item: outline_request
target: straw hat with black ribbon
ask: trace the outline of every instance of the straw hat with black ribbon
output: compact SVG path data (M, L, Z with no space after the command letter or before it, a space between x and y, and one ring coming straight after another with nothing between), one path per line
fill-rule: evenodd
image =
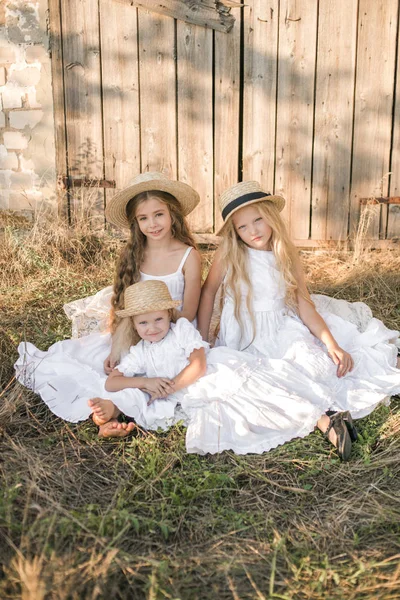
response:
M167 286L163 281L153 280L146 280L148 281L139 282L127 287L124 293L124 309L115 311L117 316L123 318L147 313L176 308L182 303L178 300L172 300Z
M281 196L277 195L273 195L268 192L263 191L259 183L255 181L244 181L236 184L224 191L219 198L219 203L222 216L225 225L228 218L237 211L245 206L263 201L268 201L274 203L278 211L282 211L285 205L285 199ZM219 231L217 235L221 233L223 226Z
M106 208L105 214L108 221L121 228L130 228L126 210L128 204L131 199L142 192L151 191L160 191L169 193L178 200L182 208L183 215L186 216L196 207L200 200L198 193L190 186L182 182L171 180L162 173L158 172L146 172L137 176L131 181L127 187L119 192L111 199Z

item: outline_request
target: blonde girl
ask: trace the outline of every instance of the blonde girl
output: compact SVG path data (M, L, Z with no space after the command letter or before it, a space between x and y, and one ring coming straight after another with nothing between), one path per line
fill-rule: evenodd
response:
M124 357L118 367L111 372L105 382L105 389L112 399L95 398L92 402L93 418L100 427L99 436L123 437L135 428L133 423L120 423L116 419L121 412L132 418L142 427L151 429L166 428L182 415L175 416L175 409L180 397L178 392L197 381L206 372L206 360L205 349L209 346L202 339L195 327L186 318L179 318L176 309L180 302L172 300L166 285L163 281L149 280L130 285L124 292L124 308L115 312L120 321L130 323L132 334L129 353Z
M90 301L91 315L111 311L111 330L103 333L97 332L80 338L58 342L43 353L30 343L21 343L19 347L20 358L15 365L17 376L20 382L38 393L56 415L73 422L88 418L92 411L91 399L104 392L103 376L110 373L129 349L132 333L129 323L118 318L117 311L122 308L124 290L132 284L141 280L156 279L165 283L183 315L191 322L195 317L199 301L201 284L200 257L184 217L198 205L199 196L189 185L169 179L160 173L144 173L135 178L128 187L115 195L107 207L106 215L109 222L130 232L130 237L122 252L117 266L114 287L102 290Z
M356 434L347 411L352 410L357 417L365 415L389 394L400 391L400 376L396 369L396 349L393 342L399 333L387 329L380 321L372 319L366 331L361 334L354 325L336 316L327 314L322 317L317 311L307 289L304 275L296 249L290 240L280 213L286 203L282 197L265 192L257 182L242 182L227 190L219 200L224 223L220 233L222 240L202 290L198 319L199 329L204 339L208 340L210 323L216 292L222 284L223 290L220 329L216 345L223 346L247 352L266 360L266 368L279 372L285 371L287 386L293 393L308 398L317 384L330 416L324 415L317 424L337 447L342 458L347 459L351 448L350 434L354 439ZM308 376L309 386L299 386L300 374ZM346 411L343 417L337 411Z

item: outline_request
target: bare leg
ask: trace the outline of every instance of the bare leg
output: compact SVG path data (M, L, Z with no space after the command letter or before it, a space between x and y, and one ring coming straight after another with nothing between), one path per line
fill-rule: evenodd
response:
M397 368L400 369L400 355L397 359Z
M98 435L101 437L125 437L131 433L135 429L136 425L132 422L128 423L120 423L115 419L113 419L100 426Z
M88 400L88 406L92 409L93 421L99 426L103 425L112 419L117 417L120 412L111 400L98 398Z

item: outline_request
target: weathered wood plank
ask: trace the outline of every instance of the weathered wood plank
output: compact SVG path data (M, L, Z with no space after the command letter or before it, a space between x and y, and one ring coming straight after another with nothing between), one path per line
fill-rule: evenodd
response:
M139 82L137 42L137 10L127 5L118 5L112 0L100 0L100 25L101 43L103 112L105 167L105 178L115 180L117 189L125 187L133 177L140 172ZM106 190L106 202L116 193L111 190Z
M70 177L61 177L62 184L65 188L84 187L114 188L116 187L116 182L113 180L92 179L86 178L82 179L82 178L77 179Z
M240 18L238 18L236 25L228 36L219 32L215 32L215 52L214 56L215 72L214 87L215 91L214 144L215 155L214 160L214 230L218 231L223 222L218 203L218 198L223 191L238 182L239 148L240 58Z
M244 54L244 84L243 107L243 180L258 180L266 192L272 192L274 187L275 153L276 99L276 92L278 37L278 24L279 4L278 0L250 0L244 10L244 46L242 50Z
M357 18L357 3L346 0L320 0L319 9L315 113L312 205L311 238L318 239L342 240L347 237L350 187L351 153L355 68Z
M177 178L176 100L175 35L174 20L169 17L156 15L139 9L138 14L139 49L139 80L140 102L141 164L141 171L160 171L172 178Z
M393 90L398 0L386 0L386 2L371 2L367 0L360 0L359 15L356 92L355 97L353 164L351 188L350 233L355 234L360 213L360 197L386 196L388 191L388 179L393 97ZM386 206L371 216L368 237L375 238L380 237L380 220L386 227Z
M306 0L283 0L280 5L278 86L276 159L275 191L284 195L287 201L284 211L293 238L304 239L309 238L310 218L312 149L313 125L314 85L317 22L317 3Z
M64 92L62 38L60 0L49 0L50 37L52 82L54 111L55 138L56 158L56 173L58 177L66 176L67 171L67 155ZM57 186L57 191L59 210L60 216L66 218L68 210L65 192L63 192L61 186Z
M234 16L230 13L231 7L241 7L240 3L233 0L229 0L224 7L224 1L202 0L163 0L162 3L157 0L118 0L118 1L160 14L193 24L217 30L226 33L230 31L234 24L235 20Z
M58 175L62 175L66 173L66 152L65 119L64 89L63 78L63 58L62 37L61 14L60 0L48 0L49 10L50 33L49 40L50 42L52 81L56 147L56 166Z
M318 240L309 239L307 240L301 240L293 239L292 241L297 248L307 250L329 250L352 251L354 248L354 243L350 241ZM370 239L365 241L365 247L372 249L387 249L396 250L400 249L400 239L375 240ZM221 243L222 237L214 234L194 234L195 241L200 245L215 248Z
M68 163L68 174L75 177L82 176L99 179L103 179L103 149L101 107L101 84L98 9L98 0L72 0L68 2L62 2L62 33L64 64L65 99ZM72 218L76 215L89 214L89 203L91 207L91 214L102 215L104 210L104 191L94 191L87 197L80 194L76 196L75 206L71 207Z
M396 90L395 94L396 102L393 118L393 122L392 159L390 169L391 173L390 182L390 195L395 196L400 195L400 108L400 37L399 35L397 49L397 67ZM400 206L390 206L388 210L387 238L400 237Z
M380 197L376 198L362 198L360 199L360 203L361 205L370 204L394 204L392 205L400 204L400 197Z
M212 117L213 113L212 100L212 31L198 26L177 22L178 93L178 149L179 179L193 186L200 193L201 202L189 217L189 222L193 231L200 232L209 232L213 230L213 142Z

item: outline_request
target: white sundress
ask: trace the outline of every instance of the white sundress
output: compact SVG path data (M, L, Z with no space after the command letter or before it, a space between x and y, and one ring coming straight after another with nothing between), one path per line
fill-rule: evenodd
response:
M86 331L95 329L93 333L74 339L63 340L54 344L46 351L41 351L30 342L21 342L18 347L19 357L15 364L16 376L19 382L40 395L53 413L62 418L71 422L76 422L87 419L92 412L86 402L93 397L109 398L103 386L107 376L104 372L103 364L111 349L111 334L107 332L108 319L111 306L112 286L98 292L95 296L74 302L65 306L67 315L71 318L75 317L75 334L81 327L80 318L86 321ZM183 266L192 248L190 246L185 252L178 268L174 273L163 276L152 276L141 272L141 280L156 279L166 283L173 299L183 302L184 282Z
M172 379L189 364L188 359L194 349L203 348L207 351L207 374L188 387L155 402L148 406L149 395L139 389L128 389L106 394L123 413L135 419L136 423L148 429L167 428L181 418L187 426L186 437L186 450L191 453L215 453L230 449L239 454L262 453L295 437L307 435L312 429L325 407L315 392L313 399L305 400L287 389L284 376L277 382L274 374L265 369L264 361L249 354L225 348L215 348L209 351L196 328L185 317L173 324L164 340L154 343L141 340L121 362L118 369L126 376L144 375L148 377L167 377ZM309 383L304 376L301 380L305 387Z
M332 300L322 296L312 296L318 310L326 322L338 344L352 355L355 365L353 370L341 379L336 376L336 367L326 352L325 346L314 337L298 317L285 306L285 283L277 266L273 251L261 251L248 248L248 265L250 278L253 283L253 305L256 328L254 337L251 320L246 307L246 288L242 289L243 336L234 314L234 303L228 289L222 310L219 336L216 345L237 349L245 349L246 353L265 358L269 369L279 377L284 368L288 388L306 399L311 397L318 386L321 399L328 408L351 411L353 417L358 418L370 413L377 404L391 395L400 393L400 370L396 368L398 331L390 330L380 321L368 315L369 308L363 303L354 303L352 321L339 316L340 310L335 314L330 311ZM299 374L306 376L309 382L308 390L299 389Z

